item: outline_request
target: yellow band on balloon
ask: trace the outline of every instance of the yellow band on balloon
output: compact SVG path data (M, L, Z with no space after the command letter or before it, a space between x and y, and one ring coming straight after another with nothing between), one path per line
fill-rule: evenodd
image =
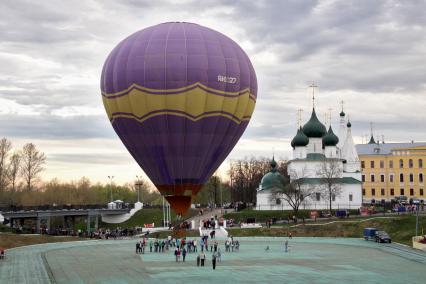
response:
M199 87L197 87L177 94L169 94L165 95L151 94L139 89L132 89L126 94L112 98L103 96L103 102L107 112L108 116L111 121L119 117L132 118L142 122L152 117L167 114L185 117L194 121L207 117L218 116L226 117L238 124L244 121L249 120L254 110L255 104L254 96L249 92L240 93L238 96L226 96L214 94Z
M212 93L217 93L226 96L238 96L244 93L249 92L250 94L250 89L246 88L237 92L222 91L216 90L218 89L211 88L199 82L183 87L179 88L163 90L148 88L142 86L135 83L131 85L127 88L121 91L114 93L110 93L102 92L102 95L108 98L112 98L127 94L135 89L139 90L145 93L157 94L160 93L168 94L169 93L181 93L191 89L197 88L206 90ZM253 95L251 95L254 100L257 98Z

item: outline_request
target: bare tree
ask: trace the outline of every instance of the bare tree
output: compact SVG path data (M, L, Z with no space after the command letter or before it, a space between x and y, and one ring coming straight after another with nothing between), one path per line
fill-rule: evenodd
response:
M8 169L8 159L9 153L12 147L12 145L10 141L6 138L2 138L0 141L0 192L1 192L5 191L8 184L8 179L7 175Z
M306 167L299 173L294 170L289 171L291 182L284 186L284 190L276 190L272 193L273 198L280 197L287 202L292 209L293 209L294 215L297 215L299 209L303 202L313 194L313 187L309 184L305 182L306 174Z
M328 199L329 203L329 210L332 210L332 202L335 197L340 195L341 191L341 185L339 181L342 175L342 169L341 164L335 159L325 159L321 164L317 172L317 173L321 180L322 189L322 193L324 197Z
M33 188L33 183L36 178L40 172L44 170L43 166L46 162L46 158L44 154L38 150L34 144L30 143L24 145L22 152L22 163L21 168L22 174L25 180L27 191L31 191Z
M8 170L8 177L10 181L11 185L11 191L14 192L16 191L17 182L19 175L20 166L21 162L21 154L18 152L14 152L11 157L10 160Z

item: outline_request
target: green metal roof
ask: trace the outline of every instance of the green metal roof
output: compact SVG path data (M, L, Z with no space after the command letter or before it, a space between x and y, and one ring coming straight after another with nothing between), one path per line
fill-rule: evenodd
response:
M318 119L315 112L315 109L313 109L311 117L309 121L302 128L305 135L310 138L311 137L320 138L326 134L327 132L326 128Z
M324 146L336 146L338 144L339 140L339 139L334 133L332 130L331 126L330 126L327 134L323 136L322 141Z
M302 130L300 127L296 135L292 140L291 142L291 146L294 148L300 146L304 146L308 145L309 141L309 139Z
M271 167L271 171L266 174L263 177L260 184L260 191L269 190L275 188L282 190L284 190L284 187L286 183L286 179L276 170L277 164L273 158L270 163Z
M340 178L336 178L335 180L335 183L342 184L361 184L362 182L352 177L344 177ZM305 184L321 184L325 183L324 179L320 178L302 178L297 180L300 181Z

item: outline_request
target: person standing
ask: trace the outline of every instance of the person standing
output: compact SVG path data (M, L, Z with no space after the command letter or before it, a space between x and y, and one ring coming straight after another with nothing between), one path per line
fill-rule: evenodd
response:
M178 262L179 256L179 248L176 248L174 252L175 258L176 258L176 262Z
M205 259L206 257L204 252L201 252L200 257L201 262L201 266L204 267L205 261Z
M140 249L140 244L138 241L136 244L136 253L139 253Z
M182 257L184 263L185 261L186 254L187 252L185 248L183 248L182 253Z
M200 265L200 253L197 257L196 261L197 263L197 267L201 266Z
M217 256L216 252L212 254L212 262L213 270L215 270L216 266L216 262Z
M150 239L149 244L151 254L152 253L153 243L152 239Z
M288 252L288 240L286 240L284 245L285 247L285 252Z

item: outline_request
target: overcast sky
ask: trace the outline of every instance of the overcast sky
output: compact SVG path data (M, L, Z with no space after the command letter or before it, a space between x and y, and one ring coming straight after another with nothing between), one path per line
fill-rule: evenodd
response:
M257 73L259 90L255 113L245 133L229 157L235 159L250 155L270 156L274 148L275 155L282 158L291 157L290 141L296 131L296 110L303 108L303 123L309 118L312 105L308 85L314 80L319 87L316 104L320 119L324 120L324 114L331 108L333 129L338 129L339 101L344 100L345 112L350 115L356 143L361 143L370 132L370 120L373 124L375 136L384 136L386 142L426 141L426 91L426 1L375 1L371 0L313 1L296 0L292 1L199 1L181 0L159 1L26 1L8 0L0 2L0 137L8 137L17 149L27 142L34 142L48 157L43 179L48 180L55 177L65 180L76 180L85 175L95 181L107 182L107 175L114 175L117 182L122 183L133 180L141 171L126 150L112 128L103 108L99 86L102 65L109 53L119 41L136 31L162 22L181 21L197 23L219 31L239 43L249 56ZM225 171L227 162L220 168Z

